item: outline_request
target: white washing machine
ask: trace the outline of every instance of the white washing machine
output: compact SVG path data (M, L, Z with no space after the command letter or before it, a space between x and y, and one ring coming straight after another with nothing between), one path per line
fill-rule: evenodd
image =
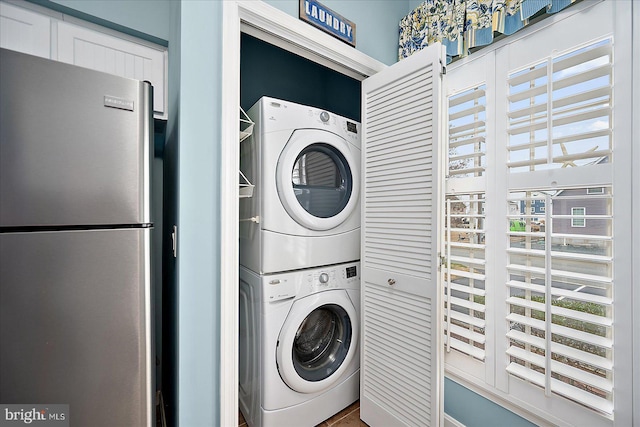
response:
M259 275L244 267L240 267L240 307L239 402L241 411L250 427L294 427L315 426L359 399L359 378L360 356L359 351L360 287L359 262L355 262L318 268L266 275Z
M240 199L240 264L258 273L271 273L360 260L360 170L361 152L359 123L323 110L263 96L248 112L248 116L255 122L253 135L241 143L241 170L255 187L252 197Z

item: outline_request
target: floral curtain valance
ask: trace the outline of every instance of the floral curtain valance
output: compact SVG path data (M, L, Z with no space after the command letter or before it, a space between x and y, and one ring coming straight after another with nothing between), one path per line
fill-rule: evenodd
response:
M400 21L399 36L399 60L407 57L428 45L439 42L446 46L448 59L459 56L466 56L470 48L487 45L493 42L494 32L510 35L527 25L530 18L545 8L547 13L556 13L578 0L427 0Z

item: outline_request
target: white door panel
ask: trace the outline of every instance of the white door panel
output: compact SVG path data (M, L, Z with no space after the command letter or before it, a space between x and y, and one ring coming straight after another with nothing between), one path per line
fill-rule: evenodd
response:
M440 192L441 92L442 51L440 45L434 45L386 69L363 82L363 173L362 238L363 347L361 369L361 418L371 426L410 425L435 426L441 422L441 356L439 317L438 225L440 210Z

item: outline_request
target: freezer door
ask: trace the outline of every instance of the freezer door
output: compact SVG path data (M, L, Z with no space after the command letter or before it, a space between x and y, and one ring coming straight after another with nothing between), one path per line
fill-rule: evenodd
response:
M70 426L151 426L153 422L152 403L152 357L149 264L149 230L114 230L0 234L0 402L22 404L69 404Z
M7 50L0 50L0 227L87 225L149 223L149 174L152 133L151 88L149 84Z

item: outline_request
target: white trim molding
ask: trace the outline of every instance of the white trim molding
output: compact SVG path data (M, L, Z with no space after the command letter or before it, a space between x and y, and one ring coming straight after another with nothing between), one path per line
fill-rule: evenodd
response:
M354 78L361 80L376 73L386 67L386 65L306 23L291 16L261 1L245 0L239 0L233 3L237 4L238 13L242 24L241 30L246 33L255 36L284 49Z
M465 427L465 425L461 423L454 418L447 414L444 414L444 427Z
M237 426L238 408L238 311L239 300L237 283L239 279L238 266L238 215L239 179L238 175L239 163L238 135L240 80L240 24L237 4L233 2L222 2L222 82L221 94L222 98L221 141L221 184L220 195L221 199L220 226L221 230L220 253L220 326L220 426Z
M221 256L220 275L220 322L221 326L220 341L220 425L228 426L237 425L238 375L238 228L238 174L239 164L238 131L240 96L240 32L245 32L346 75L361 80L384 69L386 65L328 35L261 1L236 0L223 2L222 9L222 64L221 183L221 206L220 219L221 233L220 252Z
M640 401L640 310L637 309L640 305L640 266L639 262L633 262L632 281L634 285L632 306L636 308L632 314L633 336L633 358L631 362L634 367L632 380L633 386L632 401L636 402ZM640 3L632 1L632 20L633 24L632 49L632 96L631 117L637 117L640 113L640 69ZM640 122L632 119L632 177L631 181L632 195L632 218L640 218L640 169L637 165L640 165ZM640 224L636 221L632 221L631 227L633 245L631 259L636 260L640 259ZM640 424L640 404L634 404L633 409L633 417L632 422L635 426Z

